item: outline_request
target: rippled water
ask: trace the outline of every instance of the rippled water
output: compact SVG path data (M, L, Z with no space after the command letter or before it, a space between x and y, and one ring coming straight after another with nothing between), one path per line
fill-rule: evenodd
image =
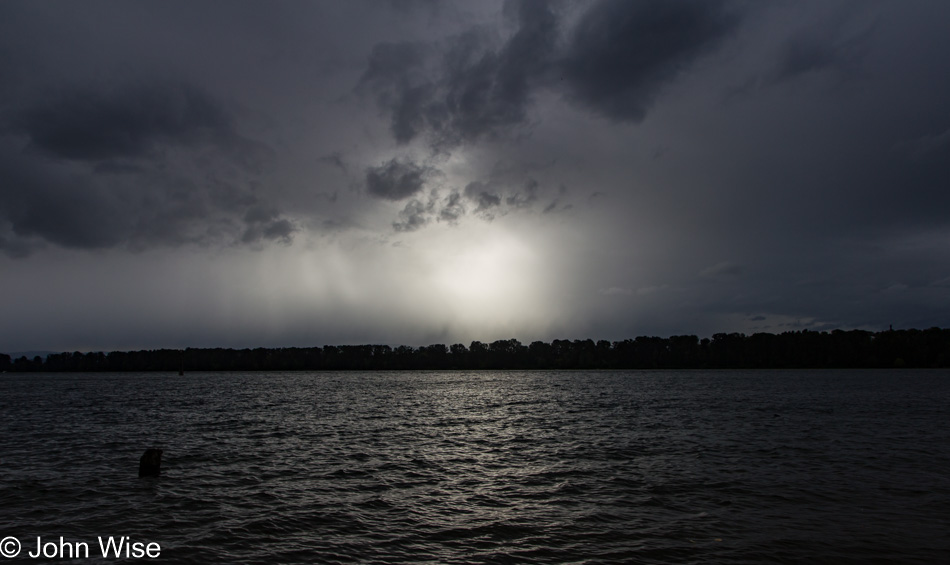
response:
M97 536L124 536L161 545L160 561L174 563L576 563L941 562L950 556L950 377L947 371L691 371L683 372L486 372L187 374L118 374L0 375L0 537L13 536L24 542L20 559L36 548L36 539L89 543L91 562L100 562ZM137 478L138 457L151 445L165 449L161 478Z

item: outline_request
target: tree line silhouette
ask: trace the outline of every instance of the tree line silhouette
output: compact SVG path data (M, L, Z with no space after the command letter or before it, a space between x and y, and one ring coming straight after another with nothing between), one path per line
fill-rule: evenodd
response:
M11 359L10 355L0 354L0 371L37 372L102 371L276 371L365 370L603 369L783 368L950 367L950 329L932 328L873 332L860 330L821 332L806 330L773 334L716 333L711 339L686 334L664 338L643 336L622 341L556 340L549 343L537 341L525 346L514 338L486 343L474 341L468 346L437 344L419 347L374 345L240 349L202 348L51 354L44 359L40 357Z

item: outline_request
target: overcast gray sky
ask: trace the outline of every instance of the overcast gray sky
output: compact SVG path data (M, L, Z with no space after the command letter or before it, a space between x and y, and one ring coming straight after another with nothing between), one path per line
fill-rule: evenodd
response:
M11 0L0 5L0 351L292 346L356 343L423 344L517 339L596 338L816 329L950 326L950 3L943 1L686 2L618 0L572 1L120 2L38 2Z

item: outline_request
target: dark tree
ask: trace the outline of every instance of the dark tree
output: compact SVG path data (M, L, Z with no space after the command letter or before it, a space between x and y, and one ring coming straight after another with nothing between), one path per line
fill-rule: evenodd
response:
M931 328L926 330L891 330L875 333L861 330L821 332L805 330L778 334L758 333L749 336L739 333L719 333L701 340L694 335L682 335L666 338L641 336L616 342L585 340L555 340L550 343L535 341L526 347L515 339L496 340L488 344L474 340L468 349L462 344L436 344L420 347L377 345L348 345L300 348L213 349L159 350L124 352L79 352L51 354L45 360L39 357L11 360L9 355L0 354L0 371L150 371L177 372L182 365L188 371L406 370L425 369L648 369L691 368L950 367L950 329Z

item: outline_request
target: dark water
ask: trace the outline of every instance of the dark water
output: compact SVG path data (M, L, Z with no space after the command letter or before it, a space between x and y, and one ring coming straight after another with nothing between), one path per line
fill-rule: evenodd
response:
M24 543L18 562L48 562L60 559L22 559L42 541L87 542L90 557L76 562L102 562L96 536L124 536L161 545L160 562L177 563L571 563L947 562L950 558L950 375L945 371L827 371L693 372L536 372L430 373L126 374L0 375L0 537L14 536ZM165 449L161 478L137 479L138 457L153 444Z

